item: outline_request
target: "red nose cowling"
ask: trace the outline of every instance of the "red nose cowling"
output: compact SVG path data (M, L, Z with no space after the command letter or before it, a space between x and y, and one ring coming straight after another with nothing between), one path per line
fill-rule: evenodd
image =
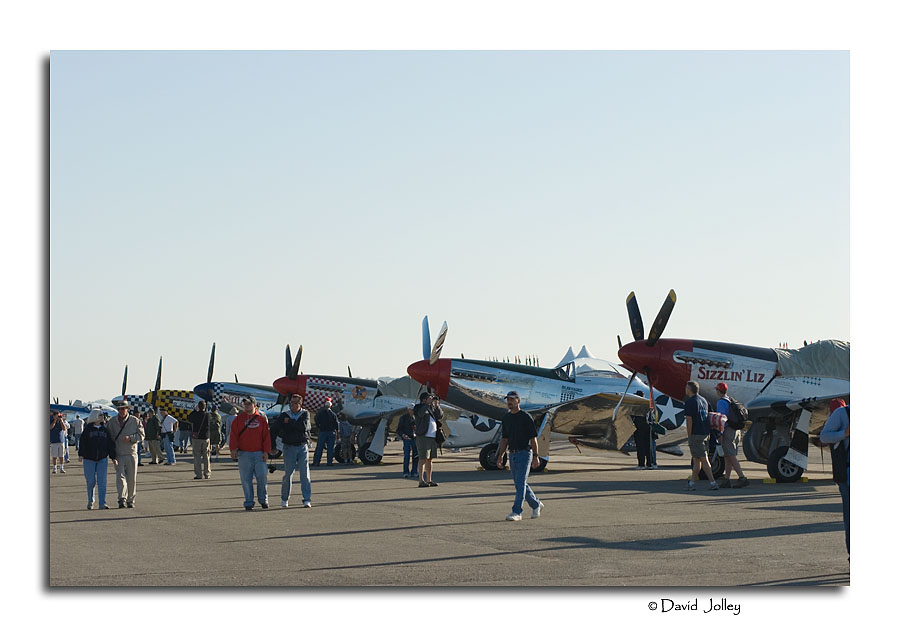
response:
M432 366L427 359L411 364L407 370L408 375L421 384L427 386L442 399L446 399L449 389L450 373L452 362L450 359L439 359Z
M278 393L282 395L287 395L298 394L302 396L306 396L306 381L307 379L305 375L300 375L295 379L291 379L288 377L283 377L276 380L273 384L273 386Z
M647 346L644 340L635 341L625 345L618 350L618 355L624 366L630 370L645 374L649 368L649 379L655 390L661 391L677 399L684 395L685 384L691 379L691 364L677 361L673 356L676 351L692 352L693 348L693 342L689 340L673 339L660 339L652 346Z

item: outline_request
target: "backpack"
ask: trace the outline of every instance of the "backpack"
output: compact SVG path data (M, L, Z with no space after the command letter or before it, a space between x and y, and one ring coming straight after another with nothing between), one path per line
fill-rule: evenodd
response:
M729 403L728 426L737 430L743 430L749 418L749 413L745 405L735 400L729 396L728 399Z
M842 440L835 445L831 450L833 482L837 483L845 483L847 480L847 470L850 464L848 450ZM850 418L850 406L845 407L847 412L848 422Z

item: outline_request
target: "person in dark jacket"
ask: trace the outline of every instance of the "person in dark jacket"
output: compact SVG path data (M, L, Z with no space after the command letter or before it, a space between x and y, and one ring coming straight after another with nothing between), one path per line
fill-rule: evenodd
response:
M155 411L151 409L144 425L145 433L145 439L148 443L150 458L149 464L162 464L164 456L161 446L161 422Z
M215 402L209 405L209 431L210 451L212 455L218 457L218 452L222 445L222 431L221 433L222 419Z
M325 405L315 414L315 423L318 429L317 445L314 453L313 466L319 466L321 459L323 448L327 446L327 465L332 467L336 432L339 427L339 422L337 416L332 409L332 399L326 398Z
M194 480L210 479L210 467L209 454L210 422L209 415L206 411L206 402L202 400L197 405L197 409L191 412L188 417L191 427L191 438L194 468Z
M299 472L303 507L307 508L311 507L311 486L308 456L308 446L311 432L309 415L308 410L302 409L303 395L295 394L290 397L289 411L281 414L275 419L272 428L273 439L277 437L282 437L284 466L285 474L282 481L281 496L281 508L287 508L291 491L292 476L295 470Z
M415 440L415 427L414 410L415 404L410 404L407 408L407 412L402 415L398 423L397 430L398 435L403 442L403 477L407 478L411 476L418 478L418 453Z
M105 425L105 415L98 409L93 409L89 415L78 448L79 461L82 462L86 481L88 496L87 510L93 509L95 485L98 496L98 508L103 509L110 509L105 500L106 494L108 459L116 459L116 444Z

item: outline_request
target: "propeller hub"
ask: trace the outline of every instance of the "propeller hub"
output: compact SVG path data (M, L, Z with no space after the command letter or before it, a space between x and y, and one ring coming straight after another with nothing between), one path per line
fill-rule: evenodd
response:
M641 340L626 344L618 350L618 355L624 367L631 371L641 373L647 373L655 391L661 391L673 397L679 398L684 394L685 384L691 379L692 369L691 364L686 364L677 359L674 355L676 351L693 351L693 342L689 340L675 339L661 339L651 346L647 346L646 341Z
M432 391L438 395L441 399L447 399L447 395L449 390L450 374L452 363L451 359L439 359L432 365L429 360L421 360L410 365L407 370L407 374L417 382L425 386L430 386Z

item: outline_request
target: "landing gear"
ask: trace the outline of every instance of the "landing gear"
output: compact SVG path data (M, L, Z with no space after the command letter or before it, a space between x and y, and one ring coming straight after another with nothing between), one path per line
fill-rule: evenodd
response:
M782 446L777 448L769 454L767 468L769 475L779 483L789 483L798 481L804 472L802 468L785 459L790 446Z
M496 454L499 447L499 443L490 443L481 448L479 459L482 467L486 470L498 470L496 463L497 459ZM507 456L504 456L502 464L505 468L507 461Z
M364 464L369 465L374 465L380 463L382 460L383 456L370 451L369 448L370 444L368 442L360 446L359 451L359 457Z
M344 463L344 459L342 453L342 448L340 444L336 444L334 450L334 455L333 453L334 460L340 463ZM356 444L351 444L350 447L351 456L350 458L352 462L357 456Z
M714 452L708 456L709 461L714 479L718 479L725 473L725 456L720 456Z

